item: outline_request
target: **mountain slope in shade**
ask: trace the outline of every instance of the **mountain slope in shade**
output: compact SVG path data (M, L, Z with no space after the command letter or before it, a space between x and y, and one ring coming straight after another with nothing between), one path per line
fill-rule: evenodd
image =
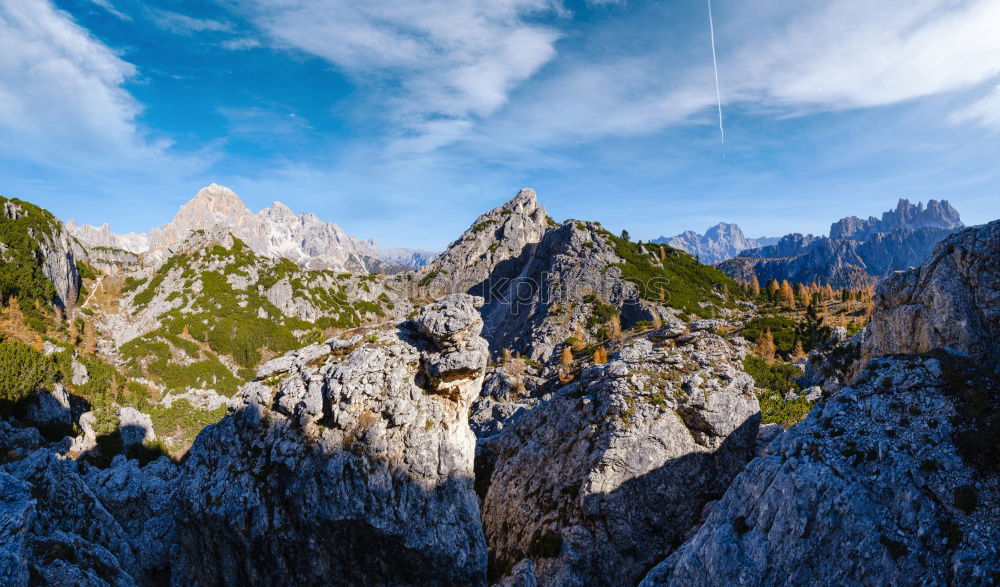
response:
M859 280L885 278L894 272L920 264L939 241L963 227L958 212L946 201L929 201L926 207L921 203L915 206L905 199L900 199L895 209L884 213L881 220L872 217L866 220L853 216L841 219L831 225L830 237L795 234L784 235L776 244L742 251L738 256L720 263L719 268L733 278L750 281L755 277L762 283L772 280L787 280L794 283L828 283L836 287L857 285Z
M287 206L278 201L254 215L233 190L212 183L198 192L192 200L183 205L169 223L149 231L148 235L132 233L123 235L112 233L106 224L99 228L70 221L67 226L74 236L91 246L111 247L148 254L148 259L159 264L195 230L206 230L221 225L245 242L257 253L274 258L288 258L306 269L326 269L362 273L379 271L391 265L422 266L434 254L423 251L404 249L383 249L373 241L362 241L351 236L335 224L320 220L316 215L307 213L296 214Z
M722 222L707 229L704 235L689 230L672 237L665 236L652 240L653 243L664 244L683 250L697 257L704 264L714 264L735 257L742 251L773 244L777 242L778 238L766 237L755 239L746 237L738 225Z

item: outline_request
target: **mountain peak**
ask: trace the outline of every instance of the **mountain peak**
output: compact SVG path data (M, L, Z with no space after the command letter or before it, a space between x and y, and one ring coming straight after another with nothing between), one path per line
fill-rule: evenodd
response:
M272 205L261 211L261 215L263 215L275 218L294 217L295 215L292 209L280 201L274 201Z
M738 225L733 223L720 222L708 228L703 235L689 230L672 237L663 236L650 242L665 244L688 252L698 257L701 262L708 264L713 264L737 256L741 251L752 249L771 244L774 239L748 239Z
M193 199L183 206L182 210L186 207L190 206L199 207L205 207L214 211L222 211L226 210L243 212L242 211L250 212L243 202L235 192L227 187L212 183L197 192Z
M958 212L945 201L929 200L926 205L922 201L914 205L906 198L900 198L895 208L882 213L881 219L874 217L863 220L855 216L845 217L831 225L830 238L835 239L865 240L875 233L885 233L903 229L914 230L927 227L945 229L955 229L963 226Z

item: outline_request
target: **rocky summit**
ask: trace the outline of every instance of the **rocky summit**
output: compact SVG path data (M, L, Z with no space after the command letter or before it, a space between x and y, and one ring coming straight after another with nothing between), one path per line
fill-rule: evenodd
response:
M1000 317L1000 221L964 229L947 202L899 206L879 219L846 218L832 227L833 238L792 235L719 265L746 268L739 281L704 263L743 237L735 225L706 233L706 249L632 240L626 231L616 236L596 220L553 220L530 188L480 216L439 257L383 249L279 204L253 215L231 190L210 185L160 230L120 238L108 230L64 225L48 212L23 200L3 199L0 229L0 583L15 585L468 585L993 584L1000 581ZM759 287L771 268L795 282ZM856 268L884 280L852 287Z
M885 212L880 220L872 216L867 221L854 216L841 219L831 225L829 237L797 234L787 235L774 244L742 251L732 259L719 264L719 268L734 278L749 281L755 278L761 283L786 280L796 283L821 283L841 287L884 279L895 271L904 270L919 264L932 250L939 241L963 227L959 214L947 201L930 200L925 208L922 202L915 205L901 198L896 209Z
M672 237L662 236L650 242L664 244L690 253L706 264L714 264L738 256L741 251L758 248L775 244L779 239L770 237L756 238L747 238L738 225L729 223L721 223L708 228L703 235L689 230Z
M283 203L275 202L255 215L231 189L213 183L197 192L193 199L182 206L170 222L145 234L115 234L105 225L99 228L70 221L66 226L73 236L92 247L115 248L135 253L144 253L147 260L154 264L162 262L195 231L210 230L220 225L249 245L258 254L274 258L287 258L308 269L331 269L339 271L374 272L395 265L416 267L424 264L434 254L414 249L383 248L373 241L359 241L335 224L323 221L313 214L303 213L297 215Z

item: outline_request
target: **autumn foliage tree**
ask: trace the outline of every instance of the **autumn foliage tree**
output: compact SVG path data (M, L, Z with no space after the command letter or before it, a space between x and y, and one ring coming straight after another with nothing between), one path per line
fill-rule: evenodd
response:
M755 350L755 353L764 360L767 364L773 364L775 359L776 348L773 336L770 330L766 330L760 338Z
M603 364L607 363L608 357L606 349L602 345L595 350L593 357L594 364Z

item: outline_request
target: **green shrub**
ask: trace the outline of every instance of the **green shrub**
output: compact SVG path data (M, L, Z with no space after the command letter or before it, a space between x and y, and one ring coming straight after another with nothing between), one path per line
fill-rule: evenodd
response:
M90 264L85 261L79 260L75 263L79 275L81 279L89 279L93 280L98 278L97 272Z
M125 280L122 288L120 293L125 294L137 289L141 286L146 282L146 278L139 278L131 276L127 276Z
M202 410L195 408L184 398L173 402L169 408L161 405L152 406L149 411L154 427L160 437L172 436L176 433L181 442L185 444L191 443L201 430L207 426L216 423L225 416L226 408L222 407L215 410Z
M590 327L605 324L613 317L619 315L619 310L615 307L599 301L593 301L593 310L587 324Z
M776 363L771 365L756 355L750 354L743 361L744 370L753 377L757 387L773 390L783 393L789 390L797 392L802 389L794 379L804 376L801 369L790 364L784 363Z
M622 278L638 285L642 298L653 301L661 301L667 305L694 314L703 314L705 310L700 303L707 302L715 306L734 307L734 300L746 297L738 284L719 270L703 265L688 253L663 245L640 245L615 236L602 230L601 234L607 239L623 262L615 265L621 270ZM662 246L664 257L661 263L658 253Z
M12 295L18 298L27 317L36 300L48 305L56 298L55 287L42 270L40 247L40 240L51 240L59 223L49 212L32 204L19 200L0 197L0 207L10 203L21 211L16 219L9 218L4 214L0 214L0 243L5 244L4 259L0 264L0 302L5 304Z
M20 402L44 386L52 384L55 371L52 360L30 346L14 341L2 341L0 345L0 401L12 403Z
M790 390L799 393L801 389L799 385L794 379L803 375L802 371L793 365L777 363L770 365L758 356L750 354L743 360L744 370L753 377L757 387L762 389L757 395L760 406L763 424L777 423L786 428L802 420L810 411L812 404L802 396L789 400L784 399L785 392Z
M799 422L807 416L813 405L803 397L797 397L791 400L786 400L781 393L773 390L763 390L757 394L762 416L761 424L777 423L787 428Z

